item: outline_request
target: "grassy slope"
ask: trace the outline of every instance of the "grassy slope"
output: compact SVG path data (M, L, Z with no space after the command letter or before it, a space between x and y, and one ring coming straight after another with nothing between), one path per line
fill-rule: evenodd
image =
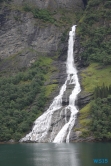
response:
M82 86L83 86L85 91L88 92L93 92L95 87L100 86L104 85L103 84L103 83L107 86L109 86L111 83L111 67L110 65L104 66L99 65L101 64L95 63L91 63L87 68L83 70L81 74L82 78Z
M111 43L111 35L110 31L111 27L110 21L111 15L110 6L111 8L111 2L107 0L89 0L88 4L84 13L79 22L78 33L80 35L81 39L81 45L84 49L84 52L80 55L82 60L83 60L84 65L89 65L81 72L82 82L82 87L84 91L93 93L95 87L104 85L103 84L104 82L105 86L109 86L111 83L111 63L110 58L111 60L111 54L110 49L111 47L109 43ZM90 136L89 126L92 120L90 116L91 106L92 101L80 110L80 114L79 118L80 128L74 130L78 131L82 131L82 136L85 137Z

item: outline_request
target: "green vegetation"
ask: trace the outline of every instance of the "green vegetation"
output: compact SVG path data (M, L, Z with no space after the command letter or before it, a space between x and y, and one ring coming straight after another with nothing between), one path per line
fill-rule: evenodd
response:
M52 85L47 85L45 93L46 98L47 97L49 97L52 92L57 86L57 84L50 84Z
M102 98L100 99L105 98L109 95L111 95L111 84L109 87L104 85L103 83L102 87L99 87L97 86L94 91L94 97L95 101L97 98Z
M111 119L110 115L111 107L110 100L111 96L111 76L110 78L111 72L111 27L110 23L111 13L111 1L107 0L89 0L85 10L82 17L81 16L77 27L77 32L80 37L80 43L83 50L80 55L83 66L86 66L81 73L82 80L81 81L82 87L86 94L87 93L93 93L94 97L90 102L90 103L80 110L79 121L80 127L75 129L77 130L75 131L82 131L82 133L81 137L87 137L92 135L93 136L98 140L111 140L111 125L110 123Z
M79 13L76 12L63 9L57 9L53 11L46 9L40 9L34 6L28 5L30 4L25 4L22 8L23 11L27 12L31 12L33 14L34 18L38 19L45 23L45 26L47 22L48 23L54 24L54 25L59 27L64 26L66 27L65 31L63 32L63 36L61 40L64 41L65 39L65 37L68 31L69 31L69 26L70 28L73 22L73 25L75 21L76 23L77 17L78 15L79 17Z
M23 10L24 8L24 11L28 12L32 12L35 19L36 18L40 19L46 22L49 21L47 22L54 23L55 21L55 20L49 10L45 9L38 9L37 7L33 7L29 5L25 4L27 5L24 5Z
M105 66L98 63L91 63L87 68L83 70L81 74L82 78L82 85L84 89L84 91L93 93L94 99L93 97L94 100L90 102L90 103L80 110L80 114L79 119L80 128L76 129L76 131L82 131L82 133L81 137L83 137L85 138L91 135L92 135L98 140L102 140L100 141L107 140L111 140L111 128L107 126L110 126L110 115L111 107L110 103L111 87L111 80L110 78L111 68L110 64ZM104 119L103 117L104 114ZM107 120L107 124L106 122Z
M30 4L25 4L21 7L20 11L30 12L32 13L34 18L38 19L39 21L41 20L42 24L43 22L46 27L46 24L50 23L53 24L58 27L62 27L65 26L65 31L63 35L65 34L66 36L66 32L69 32L69 28L73 25L71 24L76 24L76 21L77 23L80 17L81 14L82 16L82 8L79 12L71 10L60 8L54 10L46 9L40 9ZM15 6L11 5L11 9L15 9L19 10L20 9Z
M81 58L83 61L85 66L86 65L87 65L93 61L94 62L98 62L105 65L110 64L111 64L111 24L110 26L111 11L110 9L111 5L110 1L106 0L107 1L101 0L91 0L89 1L83 16L79 21L78 32L81 37L81 44L84 49L84 51L85 52L81 53Z
M94 99L91 105L91 120L92 118L91 123L89 129L97 140L111 140L111 126L110 128L111 124L111 84L109 87L104 85L104 84L100 87L96 87L94 91Z
M103 84L103 83L107 86L109 86L111 83L111 76L110 78L111 72L111 66L109 65L105 66L101 65L98 63L91 63L90 65L81 72L82 80L82 85L84 89L84 91L89 92L94 92L95 87L100 86L104 85Z
M30 127L32 126L34 120L44 111L44 107L47 101L47 96L48 98L50 94L51 93L46 91L51 88L43 86L47 78L49 78L49 73L50 73L52 69L50 66L51 62L52 64L52 59L47 57L41 57L27 70L23 72L19 72L13 76L7 78L1 77L0 80L0 132L0 141L7 141L11 139L12 138L16 140L20 139L24 133L28 132Z
M58 9L55 11L44 9L38 9L37 7L26 4L22 6L17 6L14 4L6 4L9 9L18 11L23 12L31 12L36 21L37 25L44 26L52 24L61 28L61 42L65 42L68 34L69 29L72 25L77 23L77 32L80 37L80 43L83 51L81 51L80 58L83 66L86 66L81 73L81 82L83 90L87 93L93 93L94 97L92 101L80 110L79 119L79 128L74 129L77 131L82 131L81 137L87 137L92 135L98 140L111 140L111 118L110 114L111 106L111 64L111 11L111 1L107 0L88 0L88 3L84 11L69 11L65 9ZM53 61L51 60L53 59L43 56L28 69L24 69L23 71L17 73L13 73L16 75L4 78L4 73L0 73L0 115L1 120L0 123L0 141L8 140L12 138L18 140L23 134L28 132L31 127L33 122L43 111L46 103L50 95L55 88L57 88L57 80L52 81L52 83L48 85L44 86L44 82L48 80L48 82L51 75L56 69L50 65ZM21 20L20 16L15 14L14 18L17 22ZM61 50L58 50L57 55L55 55L55 59L59 55ZM0 0L1 3L6 0ZM6 58L4 61L9 62ZM16 65L16 61L14 61L14 65ZM16 55L10 58L15 58ZM10 70L9 72L10 76L13 72L10 75Z
M111 95L109 95L105 98L98 98L95 100L93 102L91 109L91 113L92 121L90 126L90 130L97 140L111 140Z
M58 83L57 80L50 80L51 75L58 70L52 64L53 60L45 55L45 56L38 53L36 54L41 56L31 67L27 68L20 68L19 65L20 61L19 60L19 56L23 53L27 52L34 51L29 48L31 50L25 49L1 61L0 62L0 67L3 69L0 73L0 119L1 117L0 126L1 124L0 133L0 141L7 141L11 139L18 140L23 136L30 130L35 119L43 113L45 105L49 97L56 88ZM15 11L13 16L14 20L22 22L21 15L20 13L31 12L33 15L35 22L35 26L37 25L41 27L47 25L52 24L59 27L63 27L60 29L58 28L63 34L61 38L61 42L65 41L68 34L69 28L75 20L75 14L72 12L66 12L66 10L50 11L46 9L39 9L35 6L27 5L20 6L12 3L4 3L3 6L10 10ZM57 59L61 52L58 48L58 50L52 58Z
M80 115L79 119L82 120L83 118L83 120L87 118L90 114L90 110L91 106L90 103L88 104L83 108L80 110ZM80 123L81 123L81 122L80 121Z
M110 141L111 139L111 104L111 85L108 87L103 84L101 87L96 87L94 90L94 100L93 100L83 108L80 111L78 121L79 119L79 128L75 128L75 131L81 131L82 133L80 136L80 137L85 138L91 136L91 135L94 136L95 139L99 141Z
M69 31L67 28L63 33L61 39L62 43L63 42L66 40L67 35Z
M81 131L82 132L81 137L85 138L86 137L90 136L91 132L89 128L89 126L91 123L91 119L90 115L91 109L91 103L88 104L79 111L79 119L78 117L79 124L79 128L76 128L73 130L77 131Z

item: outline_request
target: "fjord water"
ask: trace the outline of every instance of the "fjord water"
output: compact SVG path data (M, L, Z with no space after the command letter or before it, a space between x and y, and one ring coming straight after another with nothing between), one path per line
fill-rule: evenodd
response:
M29 144L1 144L0 147L0 166L95 166L102 165L111 166L111 143L63 143L59 144L51 143L31 143ZM99 159L97 158L102 159L100 158L108 159L108 163L106 164L94 164L93 159Z
M78 111L76 107L75 102L80 91L81 91L79 81L78 79L76 67L74 63L74 56L73 51L74 53L73 47L74 49L75 34L76 26L74 25L69 33L68 48L67 58L66 65L66 69L67 77L65 82L62 86L58 95L58 96L55 97L52 103L49 107L47 111L42 115L34 122L34 126L31 132L19 141L22 142L29 141L36 142L53 142L57 143L64 142L69 142L70 134L75 122L76 115ZM61 112L64 111L65 111L66 114L69 110L70 112L70 117L68 122L66 119L65 124L63 123L61 128L56 128L56 131L53 127L52 129L52 117L54 116L54 112L57 111L59 112L58 116L60 116ZM62 106L62 100L64 93L69 85L72 85L72 92L69 97L69 101L68 105L65 106L67 107ZM51 135L49 131L53 131Z

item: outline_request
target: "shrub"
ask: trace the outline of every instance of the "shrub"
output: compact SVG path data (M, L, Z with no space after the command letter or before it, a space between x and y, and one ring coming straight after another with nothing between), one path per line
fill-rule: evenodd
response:
M46 22L54 23L55 21L55 20L52 16L52 14L48 11L50 10L44 9L40 9L30 6L26 4L23 6L24 11L28 12L32 12L35 19L36 18L40 19Z
M93 102L91 110L92 122L90 126L90 129L94 135L97 140L111 140L111 127L110 129L111 123L111 105L109 100L111 96L109 98L109 96L106 98L98 98L95 100Z

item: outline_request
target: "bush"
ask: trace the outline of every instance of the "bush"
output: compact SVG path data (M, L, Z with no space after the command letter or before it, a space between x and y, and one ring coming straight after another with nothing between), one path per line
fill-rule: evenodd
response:
M110 128L111 124L111 104L109 100L111 97L111 96L106 97L108 98L98 98L95 100L94 100L92 105L91 112L92 122L90 126L90 129L94 135L97 140L111 140L111 126Z
M23 8L24 10L24 11L28 12L32 12L35 19L36 18L40 19L46 22L54 23L55 21L55 20L52 16L52 14L48 11L50 10L44 9L40 9L33 7L30 6L26 4L26 6L25 4Z

